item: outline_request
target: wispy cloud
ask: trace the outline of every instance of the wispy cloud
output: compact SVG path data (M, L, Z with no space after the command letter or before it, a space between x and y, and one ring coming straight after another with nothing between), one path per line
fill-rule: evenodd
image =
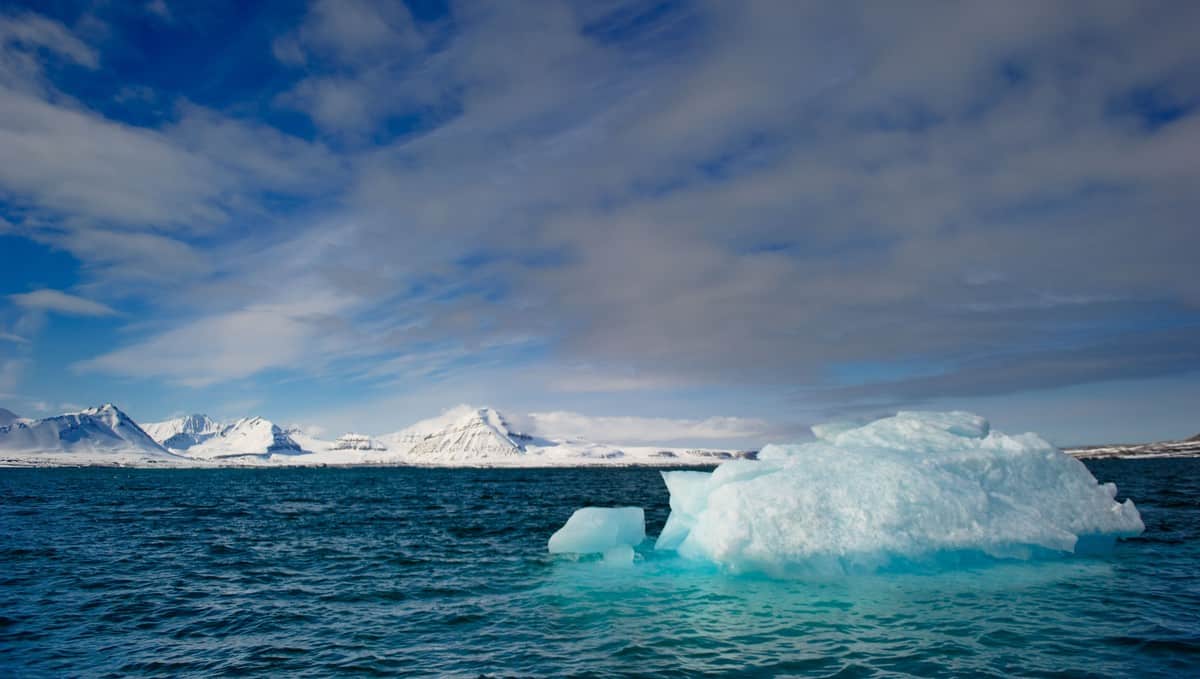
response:
M199 387L250 376L270 368L295 368L320 350L322 340L319 330L322 320L342 306L341 300L313 298L284 305L252 305L240 310L206 317L153 336L145 340L75 364L74 368L81 372L164 379L188 386Z
M18 80L23 80L40 75L40 66L32 53L39 49L48 50L56 55L86 68L95 69L99 64L98 53L58 22L33 13L0 16L0 45L10 56L0 67L0 77L7 86Z
M66 315L99 317L119 315L116 310L102 303L53 289L40 289L26 293L12 294L8 296L10 300L22 308L30 310L52 312Z

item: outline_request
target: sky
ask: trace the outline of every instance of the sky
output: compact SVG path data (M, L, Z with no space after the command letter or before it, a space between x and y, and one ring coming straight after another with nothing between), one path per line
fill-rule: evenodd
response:
M0 7L0 405L30 417L111 401L146 423L190 411L226 418L252 414L339 431L389 432L458 404L492 405L549 434L572 433L632 441L747 446L803 438L815 421L869 418L903 409L972 409L1007 431L1037 431L1060 445L1184 437L1200 431L1200 55L1194 44L1200 3L1140 1L834 3L610 0L493 2L318 0L312 2L7 0Z

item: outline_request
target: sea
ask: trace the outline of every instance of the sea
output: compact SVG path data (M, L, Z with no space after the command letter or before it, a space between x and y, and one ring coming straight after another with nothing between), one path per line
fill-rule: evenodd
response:
M435 469L405 468L142 470L106 468L0 470L0 677L423 676L453 677L796 676L865 677L1200 677L1200 459L1090 461L1095 477L1115 484L1138 505L1147 526L1143 536L1119 542L1113 554L1022 562L986 562L944 571L783 579L731 574L642 547L632 567L547 553L546 540L579 506L645 506L649 533L656 535L668 514L667 491L657 469Z

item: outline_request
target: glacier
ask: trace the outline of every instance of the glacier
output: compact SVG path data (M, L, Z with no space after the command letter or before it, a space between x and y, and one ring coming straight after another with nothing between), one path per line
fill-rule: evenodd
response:
M549 538L548 547L549 553L603 554L605 562L616 565L630 565L634 559L634 548L645 540L645 521L644 510L640 507L585 507L575 511L564 525Z
M1106 549L1118 538L1139 535L1145 528L1133 501L1116 502L1116 485L1099 483L1084 465L1033 434L1009 435L992 430L986 419L969 413L902 412L864 425L836 424L814 427L815 442L764 447L757 462L737 460L724 463L711 473L688 471L662 472L670 497L670 514L655 549L676 551L683 558L713 563L728 571L762 573L772 576L865 572L925 566L939 567L983 558L1020 559Z

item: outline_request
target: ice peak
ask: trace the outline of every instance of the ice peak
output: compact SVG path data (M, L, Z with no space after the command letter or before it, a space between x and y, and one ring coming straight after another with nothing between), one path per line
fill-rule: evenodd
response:
M131 418L111 402L107 402L99 406L85 409L76 413L69 413L66 415L84 416L91 417L103 420L111 425L115 425L122 422L132 422Z

